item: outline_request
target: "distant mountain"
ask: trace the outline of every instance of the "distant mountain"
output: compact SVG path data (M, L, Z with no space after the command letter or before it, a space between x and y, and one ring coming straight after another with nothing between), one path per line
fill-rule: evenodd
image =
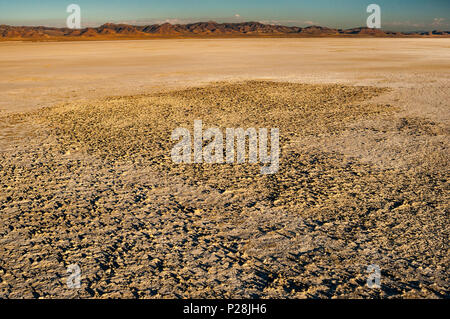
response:
M450 31L415 32L409 33L393 32L363 27L348 29L335 29L318 26L311 26L303 28L278 25L272 25L255 22L231 23L219 23L212 21L187 24L173 24L167 23L142 26L136 26L125 24L119 24L107 23L95 28L74 29L64 28L16 26L0 25L0 40L49 40L68 39L72 40L83 39L157 38L178 37L293 37L450 37Z

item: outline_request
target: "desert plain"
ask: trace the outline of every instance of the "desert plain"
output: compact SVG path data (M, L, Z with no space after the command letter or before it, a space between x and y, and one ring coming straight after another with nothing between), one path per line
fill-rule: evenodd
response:
M449 191L450 39L337 38L271 39L189 39L58 42L0 42L0 298L448 298L450 294L449 266ZM276 174L260 175L259 164L174 164L171 159L171 132L178 127L191 128L197 118L214 127L277 127L280 131L280 168ZM67 287L67 266L75 264L81 268L81 288ZM381 269L380 288L367 286L369 265L377 265Z

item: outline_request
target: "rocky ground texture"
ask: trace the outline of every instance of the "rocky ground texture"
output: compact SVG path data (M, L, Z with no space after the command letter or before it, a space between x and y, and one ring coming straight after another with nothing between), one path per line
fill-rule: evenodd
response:
M3 115L0 119L0 298L242 298L366 298L449 297L449 244L448 125L423 117L402 115L395 103L380 102L392 89L367 87L250 81L234 83L216 83L203 87L144 95L107 98L84 103L65 103L28 113ZM202 119L204 127L279 127L281 152L279 173L261 176L258 164L174 164L170 157L172 129L185 126L192 132L194 119ZM67 266L78 264L82 272L81 289L67 288ZM373 290L367 286L368 265L378 265L381 270L381 287Z

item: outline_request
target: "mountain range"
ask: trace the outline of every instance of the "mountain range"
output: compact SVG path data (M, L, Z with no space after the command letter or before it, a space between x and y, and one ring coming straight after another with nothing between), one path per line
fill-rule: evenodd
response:
M38 26L18 26L0 25L0 40L50 40L103 39L143 38L218 37L450 37L450 31L412 32L407 33L387 31L362 27L347 29L336 29L318 26L301 27L265 24L258 22L226 23L219 23L210 21L185 24L172 24L168 23L140 26L125 24L106 23L98 27L92 28L75 29Z

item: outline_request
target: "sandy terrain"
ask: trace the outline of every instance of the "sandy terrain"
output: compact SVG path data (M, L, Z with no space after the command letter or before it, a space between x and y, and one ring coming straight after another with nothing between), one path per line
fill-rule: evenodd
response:
M151 298L172 297L330 298L335 297L449 297L449 161L450 39L244 39L240 40L171 40L57 43L0 43L0 87L2 91L0 126L0 298L110 297ZM202 119L207 127L279 127L281 154L279 173L272 175L259 175L259 164L217 164L175 165L170 158L172 129L181 126L191 128L195 119ZM82 268L82 288L68 289L66 268L72 263ZM381 288L373 289L366 286L368 264L381 266Z
M450 68L450 39L266 39L176 40L32 43L0 42L0 90L2 94L0 101L0 110L8 111L27 110L69 100L116 95L129 95L169 87L182 87L203 84L212 81L262 79L316 83L338 82L359 85L403 86L422 85L433 80L448 76Z

